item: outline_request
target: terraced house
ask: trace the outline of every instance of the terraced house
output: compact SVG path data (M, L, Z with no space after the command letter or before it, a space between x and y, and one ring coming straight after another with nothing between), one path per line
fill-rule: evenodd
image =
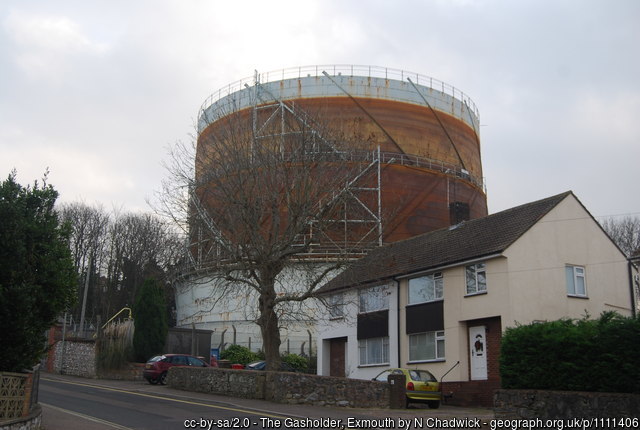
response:
M319 328L318 349L318 374L370 379L388 367L425 368L444 381L442 392L452 404L491 405L493 390L500 387L499 358L501 336L506 327L566 317L579 319L585 315L597 316L604 311L615 311L629 316L636 312L637 269L609 237L571 191L382 247L373 251L323 287L322 291L331 306Z

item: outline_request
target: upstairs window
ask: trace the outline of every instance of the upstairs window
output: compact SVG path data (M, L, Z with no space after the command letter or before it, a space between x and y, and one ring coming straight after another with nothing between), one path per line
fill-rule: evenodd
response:
M468 265L465 270L466 284L466 294L469 295L484 293L487 291L486 273L486 267L485 263L478 263L476 264Z
M442 273L438 272L433 274L428 275L417 278L409 279L409 293L408 304L414 304L428 302L443 299L443 280Z
M565 268L567 294L570 296L587 297L586 291L585 268L581 266L567 265Z
M386 286L377 286L372 288L361 289L359 292L359 313L365 313L388 309L389 305L389 293Z
M330 319L336 319L344 317L344 293L339 293L330 296L328 302L328 308Z

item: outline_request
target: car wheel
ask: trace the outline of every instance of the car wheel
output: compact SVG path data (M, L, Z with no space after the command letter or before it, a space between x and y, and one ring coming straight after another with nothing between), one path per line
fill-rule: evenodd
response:
M162 385L166 385L167 373L168 372L164 372L160 375L159 380L160 384Z
M440 405L440 401L429 401L428 403L428 407L432 409L438 409Z
M156 378L150 378L146 380L150 383L148 384L155 385L158 383L158 379Z

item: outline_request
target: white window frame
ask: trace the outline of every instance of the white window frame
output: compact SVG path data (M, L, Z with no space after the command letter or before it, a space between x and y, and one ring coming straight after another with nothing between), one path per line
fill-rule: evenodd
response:
M374 338L360 339L358 343L359 366L389 365L389 337L387 336ZM378 348L379 354L374 355L375 351L374 348Z
M487 290L487 276L486 263L482 262L472 264L465 266L465 283L466 295L486 294ZM483 275L484 283L479 281L480 275L481 274ZM473 290L470 289L470 286L473 286Z
M329 319L337 319L344 318L344 293L337 293L330 296L329 295L328 304Z
M444 330L418 333L409 335L409 363L436 361L441 361L445 360L445 334ZM425 344L424 348L428 348L427 346L430 342L433 353L433 355L419 355L419 345L415 344L421 340Z
M442 272L437 272L423 276L409 279L408 284L408 305L431 302L441 300L443 299L444 289L444 285ZM412 295L412 291L416 291L416 293Z
M567 293L568 296L577 297L588 297L587 293L586 276L586 271L584 266L575 265L571 265L567 264L565 267L566 287Z
M382 285L363 289L360 289L358 293L359 297L359 313L364 313L373 312L381 310L385 310L389 308L389 293L386 285Z

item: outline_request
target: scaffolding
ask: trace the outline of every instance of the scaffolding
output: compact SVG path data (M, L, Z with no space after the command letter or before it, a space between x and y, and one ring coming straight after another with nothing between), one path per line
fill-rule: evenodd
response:
M447 179L446 201L449 207L449 180L466 182L486 194L483 178L472 175L467 169L455 143L440 119L434 103L441 103L440 94L459 100L460 109L448 113L468 122L477 134L477 111L470 98L455 89L450 90L442 84L442 88L421 76L400 74L401 79L408 82L404 97L413 97L415 103L425 105L431 110L456 154L459 163L453 163L404 152L384 126L343 86L335 69L333 75L319 69L307 74L307 79L321 76L334 87L331 94L341 93L350 98L399 151L395 152L381 151L379 146L374 150L358 150L356 141L353 148L345 150L324 134L322 124L291 97L291 87L281 94L278 88L272 85L269 74L264 75L265 79L256 71L251 81L244 80L207 100L199 112L199 131L203 132L207 126L227 116L250 109L247 125L251 132L252 144L257 146L263 141L280 151L283 164L287 162L287 140L301 133L310 133L311 146L305 148L305 155L314 160L349 163L358 167L342 189L334 191L327 199L341 202L340 215L328 221L332 226L329 235L324 228L316 228L317 220L309 219L307 232L299 236L300 258L328 259L349 256L357 257L383 244L383 206L382 171L392 164L431 171ZM208 214L205 206L196 195L195 190L191 190L192 210L199 218L201 226L191 233L188 258L193 270L207 270L209 263L222 261L228 244L223 234ZM318 83L322 89L321 93L326 90L326 84ZM389 70L384 69L384 76L387 80ZM351 67L349 76L353 76L355 71ZM370 77L373 70L367 69ZM436 91L426 94L426 90Z
M312 143L304 149L306 157L324 162L338 162L351 163L358 167L342 189L335 190L327 197L330 203L341 203L340 216L323 222L333 225L332 231L340 230L342 235L329 234L323 229L316 228L317 220L309 219L307 232L298 236L297 246L302 249L296 256L302 259L329 259L341 256L359 256L382 244L383 222L381 188L381 161L385 155L379 148L375 151L345 151L337 148L331 140L325 137L315 118L293 102L281 100L261 84L259 75L256 71L252 88L245 84L252 95L251 119L252 143L257 145L266 140L271 142L279 140L282 160L287 163L287 153L285 140L303 132L312 134L306 139ZM191 209L201 223L189 237L187 261L191 267L185 272L204 272L225 258L225 250L228 246L227 240L207 211L194 189L190 189ZM230 112L237 111L231 106Z

